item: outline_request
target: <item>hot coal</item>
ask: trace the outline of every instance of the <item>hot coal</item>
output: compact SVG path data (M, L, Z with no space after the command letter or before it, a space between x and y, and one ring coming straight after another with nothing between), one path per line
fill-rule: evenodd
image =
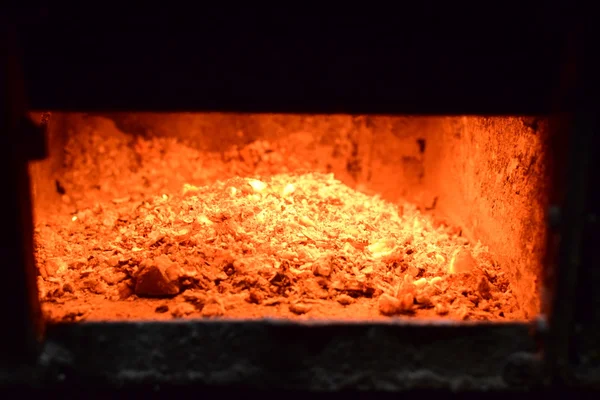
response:
M508 318L516 305L507 280L484 245L459 236L460 229L432 219L410 204L394 204L352 189L326 173L287 173L256 179L236 177L203 186L184 185L180 192L98 203L66 217L58 215L37 228L36 235L39 280L46 313L52 319L227 317L351 318L430 317L441 315L458 319L491 320Z

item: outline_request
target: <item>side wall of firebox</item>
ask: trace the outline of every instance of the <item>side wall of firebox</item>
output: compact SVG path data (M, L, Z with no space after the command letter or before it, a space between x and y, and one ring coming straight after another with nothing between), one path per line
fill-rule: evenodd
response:
M262 176L291 171L329 172L348 185L369 194L377 194L390 201L408 200L417 204L425 211L447 219L461 227L465 236L480 240L487 245L510 278L524 317L533 317L539 310L538 280L545 241L545 162L543 152L546 128L542 121L525 118L343 116L272 115L268 114L179 113L175 114L128 113L98 115L54 113L49 126L50 158L31 165L32 184L37 218L66 209L72 211L87 206L84 200L109 201L133 194L132 184L118 184L120 179L136 172L142 163L152 163L152 169L168 168L172 173L140 178L155 191L179 191L184 183L200 185L235 175ZM147 147L150 138L160 138L168 148L175 140L211 156L193 160L185 155L170 158L159 149ZM146 148L147 159L140 159L139 145Z
M545 211L548 204L548 170L544 152L545 143L548 139L548 127L545 121L532 118L499 118L462 117L445 119L444 128L432 134L429 158L426 170L427 183L439 196L439 209L454 221L458 221L468 237L479 239L491 249L504 270L511 278L511 285L526 318L532 318L540 311L541 267L545 251L546 227Z

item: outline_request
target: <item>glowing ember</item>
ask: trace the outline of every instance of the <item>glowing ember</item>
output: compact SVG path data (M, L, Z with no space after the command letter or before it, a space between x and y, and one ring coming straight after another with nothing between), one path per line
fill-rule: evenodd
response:
M511 312L515 303L507 282L485 248L478 243L471 243L456 234L457 230L434 221L409 204L397 205L357 192L327 174L283 174L261 179L235 178L200 187L185 184L179 194L163 194L143 200L122 199L107 206L98 206L37 229L38 259L41 276L40 285L47 312L55 319L108 318L153 318L155 313L174 316L287 317L301 315L305 318L387 318L399 315L423 317L441 315L463 319L498 319Z

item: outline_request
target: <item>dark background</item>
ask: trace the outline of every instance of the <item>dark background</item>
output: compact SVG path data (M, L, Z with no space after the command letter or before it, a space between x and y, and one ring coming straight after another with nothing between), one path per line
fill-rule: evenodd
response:
M99 4L65 8L54 6L14 9L10 15L18 34L29 102L33 109L101 110L178 110L387 113L434 114L544 114L554 110L565 111L571 108L566 81L576 52L572 39L581 25L581 12L566 2L472 3L430 2L401 3L389 9L370 7L364 3L342 7L307 10L300 7L271 7L265 10L246 6L217 7L196 4L193 8L113 8Z

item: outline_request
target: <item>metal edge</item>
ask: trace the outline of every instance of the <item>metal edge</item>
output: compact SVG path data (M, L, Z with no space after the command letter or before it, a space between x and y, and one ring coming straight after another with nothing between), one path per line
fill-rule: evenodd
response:
M71 386L113 388L135 387L140 385L169 386L243 387L250 389L328 391L353 390L405 391L417 389L463 391L515 390L538 386L535 362L528 364L523 359L535 359L536 344L529 323L470 323L340 322L305 322L261 320L226 321L222 320L185 320L168 322L93 322L51 325L47 327L47 342L38 363L9 371L0 372L0 384L26 382L32 387L55 388Z

